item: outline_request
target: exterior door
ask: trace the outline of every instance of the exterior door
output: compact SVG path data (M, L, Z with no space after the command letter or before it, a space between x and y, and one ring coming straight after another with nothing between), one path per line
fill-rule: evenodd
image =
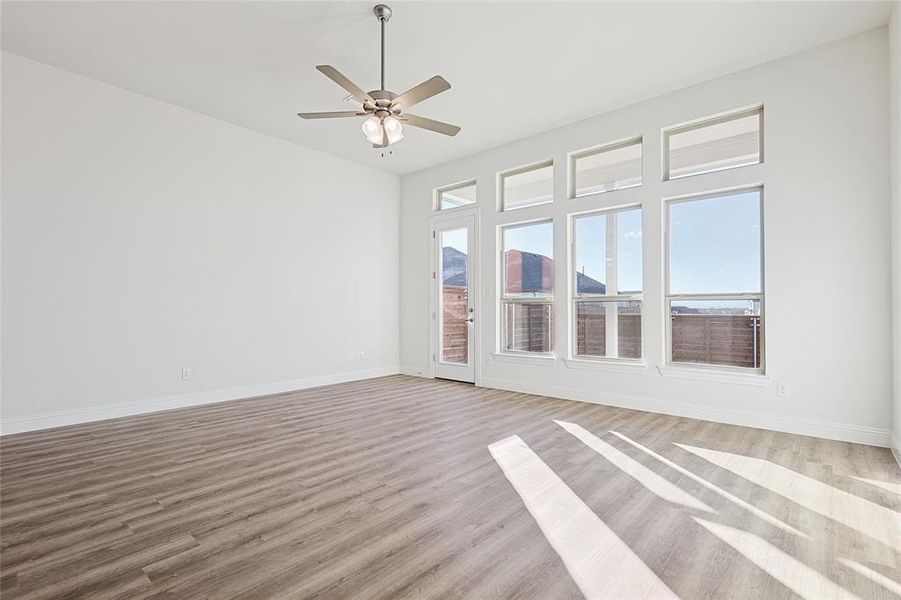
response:
M436 288L437 310L433 316L435 377L475 383L475 325L476 321L474 292L475 288L474 274L475 222L474 217L470 215L436 221L433 228L433 241L435 245L435 268L432 275Z

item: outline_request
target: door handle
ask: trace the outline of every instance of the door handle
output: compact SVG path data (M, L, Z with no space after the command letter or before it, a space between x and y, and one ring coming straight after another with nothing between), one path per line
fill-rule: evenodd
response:
M470 323L474 323L474 316L468 317L470 318L465 319L465 321Z

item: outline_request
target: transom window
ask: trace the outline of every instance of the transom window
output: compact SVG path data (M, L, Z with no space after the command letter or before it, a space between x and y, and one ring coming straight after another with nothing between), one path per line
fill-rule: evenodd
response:
M542 222L509 226L501 228L502 266L501 325L501 350L511 352L523 352L547 354L553 352L553 333L552 320L554 296L553 221Z
M598 193L638 186L642 184L642 139L639 137L634 139L580 152L572 155L570 168L571 178L570 187L572 197L580 197Z
M535 165L531 165L500 174L501 210L507 211L552 202L554 193L553 172L553 160Z
M470 181L437 190L437 210L446 210L475 204L477 199L476 192L477 187L475 181Z
M763 371L764 363L763 334L763 264L762 189L750 189L667 202L667 271L668 357L670 362L715 365Z
M572 351L574 357L640 359L642 355L641 317L642 307L642 216L639 206L575 216L572 220L572 321L574 325Z
M758 108L675 128L665 131L663 136L665 163L665 179L673 179L756 164L763 161L762 132L763 107Z

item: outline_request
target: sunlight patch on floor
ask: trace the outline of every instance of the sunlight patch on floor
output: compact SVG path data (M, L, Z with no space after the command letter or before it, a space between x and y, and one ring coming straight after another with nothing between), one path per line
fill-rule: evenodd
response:
M696 522L718 538L730 546L750 561L801 597L813 600L852 599L857 597L808 566L761 538L745 531L693 517Z
M704 503L637 461L602 440L598 437L576 424L564 421L554 420L557 424L614 465L640 483L652 493L666 501L678 504L693 509L714 513L716 512Z
M588 599L614 598L678 598L669 588L557 475L520 437L515 435L489 445L489 451L519 495L546 538L560 557L574 581Z
M901 535L901 519L896 512L767 460L676 443L679 447L739 476L749 480L806 508L871 537L891 547Z
M877 571L874 570L858 562L841 557L836 560L842 564L850 568L871 581L898 596L901 597L901 584Z
M762 520L785 531L806 539L810 539L807 535L784 522L726 491L666 458L624 435L615 431L609 432L638 449L646 453L667 466L688 477L692 480L751 513Z
M897 483L877 480L854 476L851 477L856 480L869 484L895 494L901 496L901 483Z

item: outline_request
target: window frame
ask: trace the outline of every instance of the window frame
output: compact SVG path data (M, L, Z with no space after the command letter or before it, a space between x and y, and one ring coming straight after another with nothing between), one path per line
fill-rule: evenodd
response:
M638 210L641 216L641 229L644 236L645 223L643 205L639 202L568 214L569 249L568 274L569 300L568 304L569 332L568 354L569 360L624 364L644 364L645 358L643 327L645 320L645 303L643 299L644 290L639 294L620 295L602 294L578 294L578 285L576 261L577 242L576 231L576 223L579 219L602 215L608 216L630 211ZM579 302L635 302L639 302L642 327L641 352L639 358L583 355L577 353L578 333L577 310ZM644 248L642 243L642 255L641 259L642 279L644 278L645 263Z
M530 220L497 225L497 256L499 289L497 306L496 310L498 329L496 336L496 353L502 356L530 357L547 359L556 357L555 346L555 326L554 314L557 294L556 287L549 296L507 296L506 289L506 269L504 235L505 230L544 224L551 224L552 248L554 248L554 217L543 217ZM507 308L508 304L550 304L551 325L549 329L550 352L536 352L510 349L506 348L506 334ZM556 259L552 255L550 259L554 261L556 271Z
M601 194L640 187L644 184L644 163L645 157L643 141L643 135L639 135L624 139L605 143L601 145L569 153L568 158L568 173L567 182L569 199L587 198ZM604 190L577 194L577 171L576 164L577 160L632 146L639 145L640 152L639 183L610 190Z
M670 181L688 178L713 173L764 164L764 104L759 104L750 107L737 110L666 128L661 131L662 141L662 155L663 181ZM670 169L670 140L672 135L693 131L755 115L758 115L758 162L754 164L720 168L682 175L671 176Z
M724 373L766 375L766 366L765 255L764 186L760 184L663 199L663 233L664 277L663 300L665 339L664 357L666 367L694 369ZM671 289L671 216L670 207L674 204L725 197L750 192L758 192L759 232L760 287L759 292L682 294L672 294ZM759 304L759 343L760 363L759 367L742 367L738 366L672 361L672 317L671 306L673 301L703 301L722 300L750 301L757 300Z
M478 206L478 188L476 179L472 179L436 188L434 189L433 211L444 214L446 214L451 211L470 209ZM443 194L449 192L471 186L476 187L476 199L474 202L444 209L441 207Z
M555 185L555 162L553 158L548 159L504 171L498 172L497 177L498 193L498 212L508 212L549 205L554 203L556 194ZM505 180L510 177L533 171L539 170L547 167L551 167L551 181L552 191L550 200L540 202L517 207L507 208L505 205L506 201Z

